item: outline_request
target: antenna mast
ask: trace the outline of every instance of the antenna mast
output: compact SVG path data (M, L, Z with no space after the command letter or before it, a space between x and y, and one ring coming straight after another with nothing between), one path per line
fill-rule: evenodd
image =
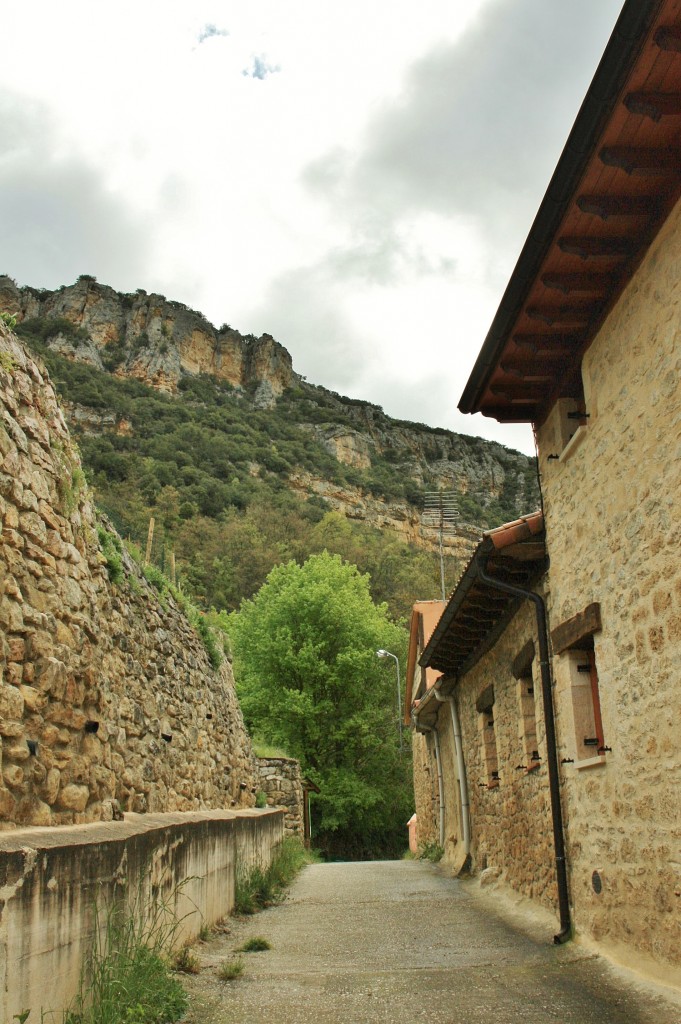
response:
M425 493L424 508L422 515L422 524L426 526L438 529L442 601L446 601L443 540L445 532L452 533L459 514L454 492L440 490L438 491Z

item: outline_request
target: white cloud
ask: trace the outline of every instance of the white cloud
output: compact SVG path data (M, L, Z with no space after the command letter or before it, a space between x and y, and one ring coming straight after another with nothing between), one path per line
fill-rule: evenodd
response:
M3 37L0 179L5 186L6 229L0 237L0 267L26 283L55 286L87 271L117 288L159 290L249 332L269 331L290 349L297 369L319 384L381 403L390 414L517 441L505 427L456 415L455 405L621 3L547 0L379 0L321 4L316 0L149 0L106 5L77 0L62 5L26 0L4 14Z

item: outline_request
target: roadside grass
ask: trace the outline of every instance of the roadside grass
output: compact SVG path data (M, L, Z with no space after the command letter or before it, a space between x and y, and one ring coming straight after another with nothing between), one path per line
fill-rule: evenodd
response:
M102 916L96 906L92 949L87 956L81 976L78 993L71 1007L63 1016L63 1024L157 1024L178 1021L187 1010L188 998L181 984L172 974L172 952L180 922L171 909L174 903L174 893L164 900L151 893L143 896L142 885L134 899L113 901L106 906Z
M244 961L239 957L238 959L224 961L217 970L217 975L219 979L225 982L235 980L243 974L244 970Z
M248 953L265 951L271 949L272 947L269 941L263 937L259 936L248 939L241 947L239 947L235 952Z
M198 974L200 971L200 963L197 957L191 951L189 946L185 945L176 953L171 962L173 971L189 974Z
M246 872L237 872L235 892L235 913L248 915L253 914L283 899L284 891L304 864L309 862L307 852L299 840L289 837L280 844L269 867L265 869L256 867Z

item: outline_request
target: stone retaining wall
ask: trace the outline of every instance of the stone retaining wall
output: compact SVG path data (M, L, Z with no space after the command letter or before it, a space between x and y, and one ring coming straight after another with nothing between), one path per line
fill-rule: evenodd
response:
M78 457L46 371L0 323L0 768L0 829L22 825L58 825L115 819L122 811L149 812L252 806L258 789L252 751L235 694L231 668L225 660L217 671L212 667L203 642L169 594L160 597L125 551L121 551L120 581L111 583L98 534L98 525Z
M101 928L112 902L125 901L138 907L163 904L179 923L175 938L175 948L196 937L204 925L210 927L233 910L236 872L269 866L276 846L283 839L283 813L273 810L149 815L127 815L124 821L47 829L22 829L0 836L0 893L3 899L0 920L0 1020L9 1022L24 1010L31 1009L31 1020L40 1018L41 1009L59 1016L76 994L84 956L92 946L97 912Z
M259 776L259 789L266 794L268 806L284 808L285 813L284 834L303 838L304 828L304 795L300 764L297 760L283 757L263 757L257 759L257 769Z

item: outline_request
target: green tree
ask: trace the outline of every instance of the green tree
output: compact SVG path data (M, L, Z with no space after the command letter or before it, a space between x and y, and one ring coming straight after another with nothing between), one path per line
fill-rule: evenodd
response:
M329 857L360 858L398 854L404 847L410 804L410 768L407 744L400 753L395 677L375 655L382 647L403 656L407 640L406 631L390 620L386 605L373 604L368 578L338 556L324 552L310 557L302 566L292 561L274 568L253 600L245 601L230 621L238 692L248 726L268 741L283 747L301 762L303 770L322 790L313 803L314 842Z

